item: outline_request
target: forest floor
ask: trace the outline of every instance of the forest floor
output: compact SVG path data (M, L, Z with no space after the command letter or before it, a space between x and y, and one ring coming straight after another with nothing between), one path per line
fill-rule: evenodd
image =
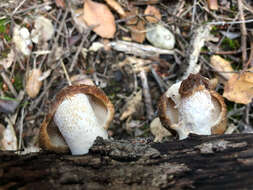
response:
M208 78L217 80L216 91L223 95L227 108L228 127L226 133L248 133L253 131L253 79L252 75L253 61L253 5L252 1L220 0L217 5L208 5L209 1L201 0L184 1L140 0L97 1L100 5L94 7L94 2L87 0L92 6L91 19L85 16L83 0L44 0L34 1L21 0L17 1L0 1L0 141L0 150L15 150L33 147L37 147L39 130L42 122L49 111L56 95L62 88L81 79L88 77L105 92L115 107L115 115L108 134L115 139L124 139L140 137L153 137L150 128L150 124L157 116L157 105L161 96L170 86L184 77L188 71L197 72ZM151 51L151 47L160 46L146 37L149 30L159 25L175 37L175 44L170 48L165 49L158 47ZM231 82L234 78L244 76L248 81ZM96 24L107 26L101 31L95 31ZM101 4L107 7L107 12L100 13L100 9ZM95 24L86 25L95 20ZM167 140L174 139L168 135ZM168 39L160 39L166 42Z

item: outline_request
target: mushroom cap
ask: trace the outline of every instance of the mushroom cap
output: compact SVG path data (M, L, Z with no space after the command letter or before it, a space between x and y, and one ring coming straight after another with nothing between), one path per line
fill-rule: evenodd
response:
M227 112L223 97L215 91L210 90L208 80L198 74L194 75L191 74L188 78L180 83L177 83L171 86L161 97L158 106L158 113L162 124L166 128L175 136L178 132L174 129L173 129L172 125L180 123L180 115L181 113L178 108L182 102L182 98L188 98L197 92L205 89L209 92L211 97L211 101L214 106L215 112L212 112L210 115L211 134L223 134L226 129L226 114ZM198 109L197 106L196 104L196 109ZM188 113L183 113L186 114Z
M41 126L39 136L39 141L40 147L47 150L56 152L65 153L69 151L69 149L65 141L58 128L54 122L54 115L58 107L63 101L66 97L72 97L73 95L82 93L88 95L89 101L99 123L104 129L108 129L114 115L114 107L104 92L95 86L85 85L79 85L69 86L63 89L57 94L54 102L48 114L45 118Z
M166 96L166 93L164 93L161 97L159 102L158 105L158 114L161 122L164 127L170 131L173 135L177 135L177 132L173 129L169 127L173 124L179 123L178 122L178 111L176 107L175 109L176 104L174 102L171 98Z

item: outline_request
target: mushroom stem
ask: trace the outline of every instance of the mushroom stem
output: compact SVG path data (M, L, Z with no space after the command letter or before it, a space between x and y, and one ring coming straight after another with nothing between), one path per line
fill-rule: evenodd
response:
M108 137L106 130L101 126L100 126L93 109L89 101L89 96L79 93L71 96L67 96L61 103L58 107L55 113L54 117L54 121L69 147L73 155L79 155L88 153L89 149L93 144L97 136L103 137L101 138L107 139Z

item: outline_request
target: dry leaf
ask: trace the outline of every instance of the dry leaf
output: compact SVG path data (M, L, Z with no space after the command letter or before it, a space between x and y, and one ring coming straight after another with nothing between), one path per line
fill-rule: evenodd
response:
M39 16L35 19L34 28L31 33L31 38L33 42L37 44L37 43L42 42L46 42L52 38L54 33L54 27L51 21L43 16Z
M210 62L211 64L219 73L221 75L226 79L228 80L233 74L234 71L232 67L230 62L226 60L219 56L215 55L214 55L212 56L211 57Z
M134 73L139 73L139 72L144 70L144 71L148 72L150 70L150 66L152 61L149 59L145 59L137 58L133 56L129 56L121 62L119 62L118 66L121 67L125 66L126 65L130 65Z
M6 127L4 127L4 126L0 124L0 133L1 131L0 138L0 150L11 150L16 151L17 149L17 139L15 131L13 128L13 126L9 125Z
M66 6L64 0L55 0L56 6L60 8L64 8L65 10Z
M141 43L145 40L145 26L143 21L138 19L137 16L139 11L137 7L132 7L130 11L131 12L127 12L125 17L124 17L126 20L126 24L131 31L131 39L136 42Z
M173 135L167 130L167 129L163 127L160 121L159 117L158 117L154 119L153 120L150 124L150 129L151 133L155 136L154 142L160 142L162 141L164 137Z
M154 6L148 5L146 9L145 10L144 14L147 15L154 15L152 16L146 16L145 18L151 23L155 23L159 22L160 19L161 21L161 15L159 10Z
M105 0L107 4L119 14L119 15L124 17L126 14L124 10L118 2L114 0Z
M22 27L18 25L17 24L14 28L13 33L13 41L17 50L22 53L26 56L29 56L31 54L32 42L30 37L30 33L28 29L24 27Z
M42 83L39 79L41 77L42 73L40 69L33 69L29 74L28 79L27 77L26 87L26 91L28 95L32 98L35 98L38 94L40 90Z
M218 0L207 0L208 4L208 8L211 10L218 10Z
M252 101L253 95L253 73L251 72L245 72L240 75L241 74L233 74L227 83L225 84L223 96L229 100L235 102L235 103L248 104ZM250 70L253 71L253 68Z
M126 19L126 24L129 25L133 25L137 24L138 20L137 15L138 15L138 11L139 12L137 7L132 7L130 11L126 12L126 13L125 17L121 17Z
M15 58L15 54L13 50L11 48L11 50L8 54L7 58L1 59L0 61L0 65L1 65L7 70L12 64Z
M100 36L104 38L113 38L116 31L115 19L109 8L105 5L100 3L94 2L90 0L86 0L84 4L84 13L83 17L88 26L94 27L93 30L96 33Z
M129 27L131 30L131 36L132 40L139 43L143 43L144 39L145 41L145 35L146 37L145 31L144 33L145 29L144 22L141 20L139 20L137 24L138 25L133 25Z
M121 115L120 120L123 120L134 114L138 109L137 108L142 102L142 90L141 90L137 92L137 94L130 99L123 108L124 111L123 112Z
M93 82L87 75L83 74L79 74L77 75L73 75L70 79L70 80L73 86L74 85L80 85L82 84L94 86L94 83Z

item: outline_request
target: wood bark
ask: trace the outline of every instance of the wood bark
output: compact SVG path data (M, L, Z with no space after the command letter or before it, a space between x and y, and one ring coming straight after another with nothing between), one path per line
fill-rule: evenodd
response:
M149 190L168 189L199 189L203 190L212 189L253 189L253 134L232 134L234 135L211 136L191 136L187 139L182 141L172 140L168 142L158 143L153 143L151 139L119 140L104 140L100 138L97 139L89 154L81 156L77 156L57 154L46 152L32 153L25 155L18 155L12 152L0 152L0 189L37 189L59 189L63 190L68 189L120 190L141 189Z

